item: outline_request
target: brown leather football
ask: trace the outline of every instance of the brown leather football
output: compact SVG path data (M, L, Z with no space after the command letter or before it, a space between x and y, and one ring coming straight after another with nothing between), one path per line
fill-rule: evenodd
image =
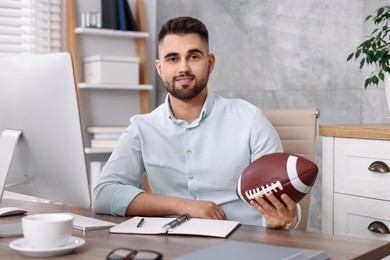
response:
M236 193L241 200L248 202L258 196L262 196L270 192L274 193L276 197L280 199L280 197L284 192L291 197L295 202L299 202L311 189L318 175L318 168L315 163L303 157L287 153L273 153L262 156L253 162L244 170L239 179L237 184Z

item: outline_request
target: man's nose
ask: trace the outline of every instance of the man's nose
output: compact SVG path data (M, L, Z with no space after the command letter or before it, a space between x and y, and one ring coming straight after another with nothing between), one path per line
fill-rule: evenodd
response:
M190 68L189 63L186 59L182 59L180 63L179 72L181 73L185 73L190 71Z

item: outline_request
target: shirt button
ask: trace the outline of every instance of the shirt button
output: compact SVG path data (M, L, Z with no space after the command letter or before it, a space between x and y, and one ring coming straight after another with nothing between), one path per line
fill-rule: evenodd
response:
M191 128L187 128L186 131L189 132L193 129Z
M189 175L188 178L189 179L191 180L195 177L193 175Z
M196 195L192 195L192 199L195 200L196 200Z
M192 151L189 149L187 150L186 151L187 156L188 155L192 155Z

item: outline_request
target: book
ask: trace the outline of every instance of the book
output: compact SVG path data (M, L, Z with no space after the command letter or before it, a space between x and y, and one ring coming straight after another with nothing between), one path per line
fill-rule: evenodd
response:
M125 7L127 0L117 0L118 10L118 18L119 30L127 31L127 27L126 10L125 12L126 7Z
M280 260L324 260L329 258L325 251L321 250L316 250L273 245L229 240L228 241L190 253L174 259L179 260L188 260L211 259L238 260L236 259L255 260L262 259L273 260L271 259Z
M126 16L127 30L130 31L137 31L137 25L134 17L130 6L127 0L125 2L125 12Z
M91 148L114 148L118 142L118 140L116 139L91 139Z
M114 139L118 140L121 135L121 133L112 133L106 132L108 133L96 133L92 134L92 139Z
M102 20L102 28L108 29L112 29L116 30L119 29L118 7L118 3L117 0L101 0Z
M90 126L88 127L87 128L87 132L90 133L94 134L95 133L121 133L127 128L124 126Z
M165 234L188 235L206 236L215 237L225 238L239 225L239 221L220 220L204 219L192 218L189 220L174 228L167 231L163 228L164 225L176 218L154 217L144 217L144 222L141 228L136 227L142 218L140 217L134 217L130 219L121 223L110 229L110 233L135 234Z

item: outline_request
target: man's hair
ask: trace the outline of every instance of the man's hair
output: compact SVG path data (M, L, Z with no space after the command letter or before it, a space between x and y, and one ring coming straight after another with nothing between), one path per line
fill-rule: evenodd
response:
M202 40L206 43L208 49L209 41L208 31L204 23L199 20L195 18L189 17L178 17L169 20L162 26L158 36L159 45L162 41L166 35L171 34L181 35L193 33L198 34Z

